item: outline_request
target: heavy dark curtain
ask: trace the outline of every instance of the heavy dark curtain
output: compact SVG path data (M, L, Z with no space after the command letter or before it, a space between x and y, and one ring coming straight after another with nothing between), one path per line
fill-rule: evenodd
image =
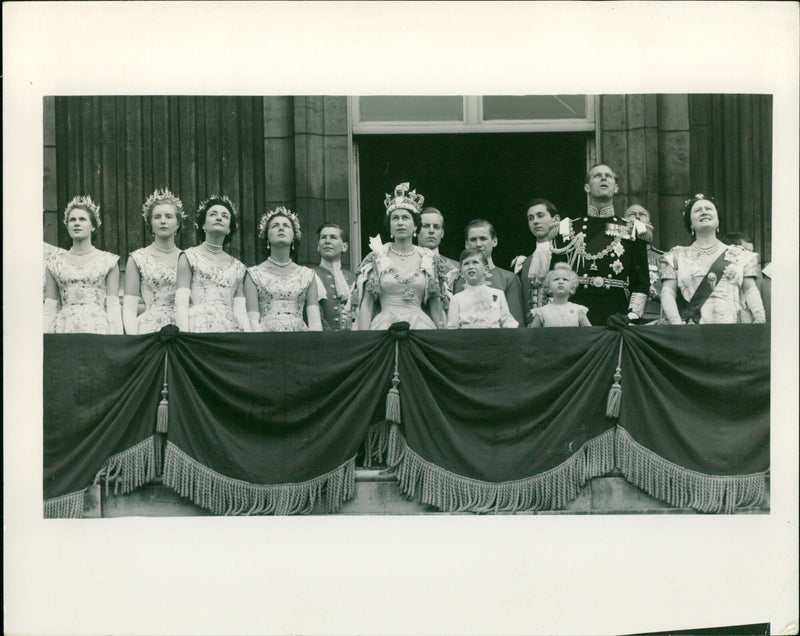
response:
M44 384L44 491L46 516L81 516L83 490L97 480L124 493L154 478L163 467L163 483L216 514L291 514L323 508L333 512L354 493L354 457L365 439L367 458L380 446L403 492L446 511L494 512L562 508L587 480L619 468L632 483L670 504L710 512L727 512L762 501L769 464L769 327L765 325L710 325L706 326L518 330L412 331L275 334L180 334L174 326L148 336L45 335ZM399 414L394 406L393 384L399 384ZM167 399L161 400L166 367Z
M384 334L347 332L275 334L186 334L169 342L170 412L164 483L217 514L237 511L286 513L310 510L325 488L339 488L342 496L328 497L330 510L352 495L354 459L379 406L383 408L394 351ZM283 484L297 484L318 479L307 487L279 487Z
M76 194L89 194L100 204L103 221L96 241L99 248L124 256L152 240L141 216L141 206L155 188L168 188L180 197L189 217L178 239L181 248L195 245L193 217L199 203L214 193L226 193L237 205L241 213L239 228L231 244L233 255L248 263L258 262L255 230L258 215L265 212L264 110L262 97L182 96L109 96L71 97L55 98L56 129L57 201L59 211ZM59 222L59 244L66 247L69 242L64 226Z
M83 504L82 492L99 473L113 478L117 492L129 492L157 475L156 450L153 440L165 352L156 337L44 334L43 366L44 464L44 483L45 515L50 516L80 516Z
M721 232L741 231L753 237L756 251L760 252L762 262L771 261L772 177L772 95L708 94L689 94L689 110L691 134L690 147L690 177L692 193L701 192L713 195L719 203L722 216Z

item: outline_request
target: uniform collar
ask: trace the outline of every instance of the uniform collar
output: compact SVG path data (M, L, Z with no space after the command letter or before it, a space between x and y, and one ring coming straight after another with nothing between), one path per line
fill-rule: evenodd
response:
M615 216L615 212L613 204L609 204L609 205L599 209L595 206L590 204L588 207L588 211L587 215L590 217L609 218Z

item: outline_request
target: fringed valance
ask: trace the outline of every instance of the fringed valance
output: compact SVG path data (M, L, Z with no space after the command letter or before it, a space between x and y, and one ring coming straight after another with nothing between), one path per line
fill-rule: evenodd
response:
M353 332L282 334L181 334L169 329L149 336L45 335L44 373L44 516L81 517L85 488L97 482L113 493L127 493L163 473L163 483L215 514L289 514L338 510L354 493L354 460L362 444L366 466L387 463L404 494L445 511L512 512L563 508L588 480L618 469L633 484L670 505L706 512L729 512L763 502L769 459L769 327L764 325L713 325L690 327L635 327L619 331L597 327L576 329Z

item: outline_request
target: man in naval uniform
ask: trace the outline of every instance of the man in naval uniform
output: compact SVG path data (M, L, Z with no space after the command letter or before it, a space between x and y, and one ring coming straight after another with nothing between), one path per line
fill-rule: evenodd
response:
M486 255L488 263L486 278L486 284L490 287L503 291L511 314L521 327L525 325L522 306L522 294L520 281L517 275L507 270L494 266L491 256L493 249L498 243L494 227L487 220L477 219L470 222L465 229L465 247L479 250ZM452 290L454 294L463 290L465 283L464 278L459 274L455 279Z
M341 267L341 255L348 250L348 233L340 226L334 223L324 223L317 231L318 242L317 249L321 257L320 265L312 267L316 274L316 281L322 321L323 330L350 330L351 322L347 306L350 298L350 289L355 279L355 275Z
M580 284L572 301L589 308L588 317L592 325L623 324L642 318L650 285L646 250L647 244L642 238L647 232L646 226L634 219L624 220L614 215L613 198L619 189L614 171L607 164L596 164L587 171L584 188L589 197L587 214L581 218L566 218L559 223L558 234L553 240L551 265L560 262L567 262L578 275Z
M460 268L458 262L439 253L439 247L444 235L444 229L445 223L443 215L436 207L427 207L422 209L420 216L420 228L418 236L418 245L429 249L440 256L444 265L447 276L447 286L449 291L452 291L452 283Z

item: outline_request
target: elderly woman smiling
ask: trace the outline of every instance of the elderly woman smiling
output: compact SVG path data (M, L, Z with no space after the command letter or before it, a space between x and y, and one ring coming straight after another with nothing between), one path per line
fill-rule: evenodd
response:
M765 319L764 307L755 282L758 269L758 255L738 246L725 244L717 238L720 224L720 213L713 199L702 194L698 194L685 202L683 217L685 227L695 239L690 246L676 246L662 256L660 273L662 281L661 304L665 315L671 324L741 323L740 313L742 296L752 313L754 322L763 323Z

